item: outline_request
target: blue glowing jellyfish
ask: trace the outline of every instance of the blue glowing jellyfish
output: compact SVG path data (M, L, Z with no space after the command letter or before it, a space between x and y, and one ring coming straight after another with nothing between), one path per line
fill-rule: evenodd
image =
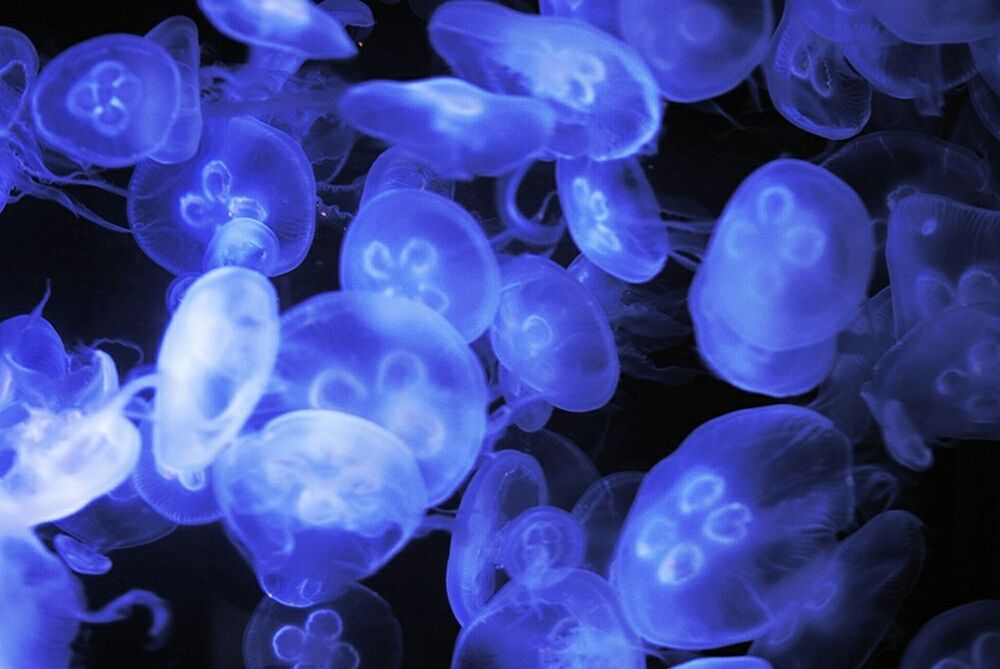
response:
M333 597L346 585L375 573L404 546L417 528L427 503L427 492L412 452L399 438L371 421L337 411L305 410L286 413L266 424L259 432L246 435L221 454L213 468L213 482L226 529L250 562L265 593L287 606L306 607Z
M643 481L621 533L611 567L611 579L634 630L655 644L684 649L712 648L755 638L770 626L785 604L783 587L795 573L834 545L836 534L852 517L851 444L829 420L807 409L787 404L733 412L705 423L689 435L677 450L651 469Z
M776 667L792 669L859 669L863 667L896 616L900 606L914 585L921 571L925 550L922 525L919 519L905 511L894 510L878 515L838 545L836 549L800 572L786 591L786 601L791 603L770 629L751 645L750 653L767 659Z
M547 504L548 496L544 475L537 461L529 455L514 450L504 450L486 456L464 493L453 526L446 575L447 596L453 613L460 625L467 626L479 615L501 585L497 572L501 564L502 532L508 523L527 509Z
M577 519L565 510L550 506L535 506L524 511L503 527L498 559L498 563L512 580L520 582L531 588L561 580L572 570L581 565L584 557L586 538Z
M712 657L700 658L692 660L675 665L675 669L772 669L772 665L766 659L750 656L734 656L730 657Z
M301 263L312 241L315 225L316 182L311 167L300 146L283 133L250 117L216 118L206 122L197 155L185 162L167 165L150 160L140 164L133 173L128 190L128 218L138 244L153 261L175 274L202 272L227 264L248 267L270 276L290 271Z
M774 23L772 4L767 0L653 0L622 0L619 4L619 23L623 39L637 50L649 66L664 97L670 101L689 102L703 100L720 95L736 87L761 63L767 51Z
M161 46L175 61L179 75L180 89L178 116L171 129L169 137L162 147L150 154L151 159L164 163L176 163L186 161L193 157L197 151L201 137L203 124L200 99L200 86L199 77L200 55L197 26L190 18L175 15L163 21L146 34L147 39Z
M341 287L347 291L362 290L406 297L420 302L448 319L467 341L474 341L490 326L499 304L501 281L498 263L488 240L473 216L455 202L429 191L414 189L393 189L370 200L363 206L350 224L341 246L339 267Z
M503 285L498 313L490 331L493 349L500 363L537 392L542 398L561 409L579 412L600 408L610 400L617 386L620 369L612 333L599 305L593 296L561 267L543 257L526 255L507 260L501 267Z
M887 35L885 29L875 16L869 2L844 2L840 0L805 0L794 5L799 17L806 23L811 30L830 42L839 43L861 41L886 43L895 41L894 37Z
M5 133L20 115L25 105L29 91L33 85L39 69L39 62L37 53L29 38L18 30L0 25L0 63L4 63L0 68L0 134Z
M661 126L663 107L653 75L639 56L629 47L590 25L577 20L535 16L515 11L488 1L445 2L434 14L427 28L432 46L460 77L494 92L530 96L549 102L556 113L556 128L548 148L561 157L589 156L598 160L619 158L634 154L656 136Z
M288 608L265 596L255 610L245 630L243 647L244 657L248 669L271 669L283 667L314 667L318 669L398 669L402 655L402 632L389 604L375 593L361 585L351 584L329 601L318 603L306 608Z
M886 28L903 41L918 44L966 43L1000 34L1000 7L992 0L961 0L944 5L936 0L880 0L867 3L878 19Z
M452 669L473 669L484 666L503 667L615 667L619 669L642 669L646 663L641 643L630 629L615 594L603 578L583 570L574 570L560 581L540 586L512 582L503 588L480 615L460 632L452 659Z
M171 139L170 131L179 116L181 95L181 78L175 61L163 48L151 40L127 34L113 34L93 38L65 50L47 64L40 74L32 91L32 118L39 135L46 143L80 163L114 167L133 165L165 146Z
M617 35L619 31L619 3L602 0L540 0L539 5L540 13L545 16L580 19L612 35Z
M362 207L375 196L385 191L397 189L411 189L426 190L452 200L454 192L454 181L445 178L435 172L433 168L400 147L391 147L379 155L372 164L365 176L364 185L360 201Z
M643 473L627 471L608 475L593 483L580 497L572 508L572 513L578 520L586 536L586 548L583 566L607 578L618 537L643 478Z
M583 255L603 270L628 283L643 283L650 280L662 270L670 253L670 245L665 224L660 219L660 208L654 192L638 162L632 158L615 161L597 161L582 158L558 161L556 170L559 198L570 234Z
M257 420L295 409L333 409L368 418L398 436L415 456L425 480L431 505L447 500L471 470L481 450L486 431L487 388L483 369L459 332L440 315L414 300L362 291L344 291L316 295L283 314L278 359L269 388L256 412Z
M496 176L508 172L540 155L549 142L555 123L555 116L548 104L531 98L491 93L459 79L442 77L409 82L370 81L355 85L340 99L340 110L347 122L361 132L400 147L423 160L442 176L467 179L475 175Z
M1000 663L1000 600L979 600L956 607L935 616L924 625L907 647L900 664L900 669L989 669Z
M538 461L544 472L549 496L549 504L565 510L570 510L582 493L600 477L596 466L588 455L575 443L566 437L545 429L529 432L511 429L504 436L495 446L496 450L515 449L530 455Z

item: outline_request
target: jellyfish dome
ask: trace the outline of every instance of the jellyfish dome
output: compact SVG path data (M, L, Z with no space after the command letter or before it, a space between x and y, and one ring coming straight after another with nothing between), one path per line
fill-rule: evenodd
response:
M412 453L399 438L368 420L332 410L306 410L288 412L269 422L259 432L246 435L219 457L213 468L215 491L227 530L250 562L265 593L287 606L306 607L335 596L344 586L373 574L404 546L417 528L427 503L427 492Z
M985 669L996 666L1000 659L1000 600L980 600L956 607L937 615L925 624L909 644L900 663L900 669Z
M174 274L199 273L224 265L248 267L269 276L286 273L300 264L311 244L315 227L316 184L311 165L298 144L285 134L251 117L220 117L206 121L198 151L189 161L167 165L148 159L137 166L129 183L127 206L129 222L139 247L155 262Z
M706 649L753 639L769 627L784 605L782 587L795 573L834 545L836 534L850 520L853 510L850 442L827 419L807 409L787 404L730 413L705 423L689 435L677 450L651 469L640 488L620 534L611 566L611 580L633 629L649 642L681 649Z
M360 200L360 207L364 207L367 202L382 192L395 189L411 189L426 190L453 200L454 188L454 181L437 174L431 166L399 146L394 146L381 153L372 164L365 176L364 185Z
M594 482L580 497L572 508L572 513L577 519L587 539L583 566L607 578L618 537L644 476L641 472L625 471L608 475Z
M350 225L341 245L339 266L341 286L346 290L363 290L407 297L418 301L447 318L468 342L476 340L489 326L499 305L501 281L497 260L484 233L472 215L455 202L429 191L413 189L393 189L377 196L362 206Z
M502 530L503 535L498 561L512 580L523 582L531 587L560 580L572 569L579 567L583 560L586 540L582 529L575 517L565 510L550 506L536 506L526 510L509 522Z
M150 155L153 160L163 163L176 163L188 160L197 152L202 132L203 121L201 109L199 72L200 54L197 26L190 18L175 15L163 21L146 34L146 38L159 45L174 59L180 79L180 91L178 115L167 140L162 147Z
M483 368L458 331L443 316L413 299L364 291L345 291L318 294L287 311L281 318L281 342L271 382L255 413L255 422L295 409L333 409L367 418L396 434L414 455L423 474L431 505L447 500L471 470L481 450L486 433L487 388Z
M935 0L880 0L869 4L876 17L886 28L903 41L919 44L967 43L990 37L1000 33L1000 7L992 0L961 0L944 6Z
M178 118L181 96L181 78L175 61L163 48L151 40L128 34L113 34L93 38L63 51L43 68L32 91L32 117L39 136L49 145L81 163L112 167L130 166L149 156L170 140L170 130Z
M0 134L6 132L22 111L28 96L28 91L32 88L39 69L38 55L30 39L18 30L0 25L0 63L4 63L0 68Z

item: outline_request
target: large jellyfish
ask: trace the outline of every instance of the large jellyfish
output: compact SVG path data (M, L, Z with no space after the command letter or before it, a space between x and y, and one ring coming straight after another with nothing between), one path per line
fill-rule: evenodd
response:
M180 85L178 115L170 131L170 136L164 144L150 155L151 159L164 163L175 163L189 160L197 152L202 132L203 121L201 112L199 75L200 55L197 26L190 18L175 15L163 21L146 34L146 38L159 45L174 59L178 70Z
M711 648L756 638L771 625L786 603L783 588L797 572L833 546L837 532L852 518L851 443L829 420L807 409L785 404L733 412L705 423L688 436L678 449L654 467L644 478L620 535L611 567L611 579L631 624L640 635L652 643L685 649Z
M214 118L205 123L198 153L186 162L168 165L149 160L138 165L130 180L127 205L129 222L139 246L154 262L175 274L206 271L224 265L245 266L271 276L289 271L301 263L313 239L316 214L316 184L312 169L300 146L285 134L251 117Z
M979 600L959 606L939 614L926 623L908 645L900 664L900 669L989 669L1000 664L1000 600Z
M634 154L655 137L660 129L664 108L653 76L641 58L628 46L592 26L577 20L527 15L488 1L445 2L434 14L427 28L432 45L459 76L494 92L530 96L549 102L556 114L555 133L548 147L561 157L589 156L598 160L619 158Z
M287 606L304 607L332 598L346 585L373 574L406 544L417 528L427 503L427 492L412 453L399 438L371 421L337 411L306 410L288 412L269 422L259 432L246 435L219 457L213 469L216 496L224 515L224 525L252 566L265 593Z

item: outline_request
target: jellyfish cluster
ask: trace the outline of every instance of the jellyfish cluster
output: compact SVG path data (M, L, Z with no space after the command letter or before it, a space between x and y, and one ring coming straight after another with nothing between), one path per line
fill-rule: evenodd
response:
M0 312L0 668L108 667L91 646L132 624L143 640L123 666L373 669L450 666L454 669L723 669L1000 668L1000 551L985 559L993 579L938 596L952 536L995 535L1000 497L996 454L975 485L986 486L973 531L941 532L962 515L942 488L964 453L987 453L1000 441L1000 7L995 0L322 0L200 0L182 13L50 50L44 37L1 12L0 75L0 252L17 257L15 226L46 227L32 211L67 212L87 240L74 254L113 267L117 248L136 257L146 273L115 277L120 290L138 294L128 333L110 315L113 296L59 308L74 287L39 275L29 307ZM169 661L171 644L189 631L170 594L129 578L163 569L201 579L220 562L250 576L237 589L255 604L213 610L211 634L231 630L196 661ZM423 654L416 625L442 630L444 658ZM220 550L169 552L211 531L226 539ZM3 310L18 296L0 284ZM401 16L415 29L399 43Z

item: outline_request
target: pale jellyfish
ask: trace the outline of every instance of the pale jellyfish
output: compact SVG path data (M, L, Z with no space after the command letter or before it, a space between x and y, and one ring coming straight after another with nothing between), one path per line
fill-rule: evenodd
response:
M900 669L991 669L1000 663L1000 600L979 600L959 606L939 614L926 623L908 645L900 664Z

